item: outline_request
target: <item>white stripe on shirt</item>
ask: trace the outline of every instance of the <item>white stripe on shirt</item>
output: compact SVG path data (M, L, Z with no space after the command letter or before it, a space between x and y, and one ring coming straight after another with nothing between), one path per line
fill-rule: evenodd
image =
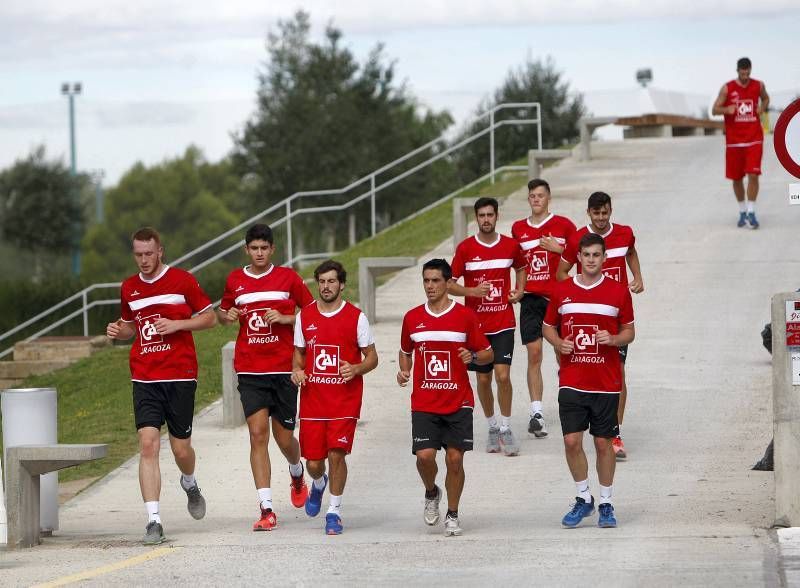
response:
M137 300L129 301L128 304L132 311L137 311L149 306L158 305L173 305L186 304L185 296L181 294L163 294L165 295L160 295L142 298Z
M513 263L513 259L492 259L494 260L479 261L465 262L465 268L467 271L471 271L493 269L503 269L511 267Z
M528 241L522 242L520 244L521 248L525 251L532 249L540 245L540 239L536 239ZM566 239L559 237L553 237L560 245L564 245L566 243Z
M561 305L558 311L561 314L593 314L606 316L617 317L619 313L619 308L614 306L604 304L592 303L566 303Z
M289 298L289 292L285 291L259 291L240 295L235 300L235 304L238 306L250 304L263 301L288 300Z
M466 333L454 331L420 331L410 335L411 340L414 342L466 342L467 338Z
M627 254L628 248L627 246L625 247L620 247L616 248L608 249L606 251L607 258L614 258L623 257Z

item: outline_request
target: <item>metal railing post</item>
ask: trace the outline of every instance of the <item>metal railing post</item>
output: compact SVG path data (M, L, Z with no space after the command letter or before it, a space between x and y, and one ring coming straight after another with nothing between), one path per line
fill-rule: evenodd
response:
M87 293L85 289L82 296L83 318L83 328L84 336L88 338L89 332L88 318L87 297Z
M495 111L493 108L490 114L490 174L490 183L493 184L495 183L495 138L494 134L495 124Z
M536 106L537 112L537 129L538 149L541 150L542 148L542 125L541 106L537 102Z
M376 194L375 189L376 185L375 180L375 174L370 175L370 190L371 220L371 236L376 236Z
M292 228L291 207L291 203L288 199L286 203L287 235L287 263L291 266L293 259L293 243Z

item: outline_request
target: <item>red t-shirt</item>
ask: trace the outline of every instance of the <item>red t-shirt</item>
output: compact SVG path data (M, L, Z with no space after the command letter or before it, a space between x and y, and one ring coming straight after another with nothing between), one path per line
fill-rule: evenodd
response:
M121 319L128 323L136 323L137 336L130 350L130 365L132 380L141 382L190 381L197 379L197 359L191 331L182 330L168 335L158 335L153 324L156 319L184 320L211 307L211 301L201 288L193 275L184 270L165 266L160 274L151 280L146 280L137 274L126 279L121 286Z
M750 78L748 85L743 87L737 80L732 80L727 83L727 97L724 106L735 105L736 109L734 114L724 114L725 125L726 143L728 147L745 147L763 142L763 129L758 114L758 108L762 85L760 81Z
M528 217L517 221L512 225L512 235L519 243L522 249L528 265L526 292L549 298L555 278L560 258L560 254L547 251L539 245L541 237L552 235L560 245L564 246L568 238L575 230L575 225L567 217L551 214L538 225L532 225Z
M464 407L474 407L474 399L466 366L458 356L458 349L462 347L476 352L490 348L489 341L481 331L476 313L453 300L448 309L436 315L424 304L414 308L407 312L403 319L400 346L402 352L413 357L413 385L411 399L411 410L441 414L450 414Z
M273 309L285 315L294 315L296 310L310 304L314 299L300 276L291 268L273 266L261 275L252 274L247 267L233 270L227 278L220 309L226 311L235 306L241 311L239 319L240 326L234 354L234 368L237 374L264 374L291 373L293 348L293 326L275 323L270 325L263 318L267 309Z
M353 364L362 362L362 349L374 343L367 319L363 312L349 302L343 302L339 310L332 313L321 313L316 303L303 308L296 319L294 345L305 349L305 372L307 376L305 385L301 387L299 415L300 419L317 420L329 420L346 418L359 419L362 402L363 388L363 376L356 376L347 383L340 375L340 362L344 361Z
M516 325L513 309L508 299L511 288L510 268L519 269L527 265L518 242L504 235L498 235L496 240L490 244L485 244L476 237L467 238L457 246L452 262L452 277L456 280L463 276L465 287L474 287L483 282L491 283L491 291L482 298L465 296L465 305L477 313L484 334L495 334L505 330L514 329Z
M621 366L617 347L597 344L595 337L598 330L605 330L613 335L618 334L620 325L634 323L631 295L626 286L603 276L598 282L589 287L579 285L577 276L559 283L555 287L546 312L544 323L559 329L561 339L572 334L575 347L573 354L562 355L559 368L559 386L591 393L619 393L621 389Z
M628 284L627 263L626 255L635 244L635 238L631 227L624 225L610 223L607 232L600 235L605 241L607 259L603 265L603 274L623 284ZM588 225L578 229L570 237L561 258L572 265L577 264L577 274L582 273L582 268L578 254L578 246L581 238L594 230Z

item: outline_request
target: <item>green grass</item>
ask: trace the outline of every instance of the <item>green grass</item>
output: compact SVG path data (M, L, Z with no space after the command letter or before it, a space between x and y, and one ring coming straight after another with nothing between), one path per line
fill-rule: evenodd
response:
M58 390L58 439L60 443L109 443L109 453L107 458L62 471L58 477L63 481L103 476L119 466L138 451L132 405L130 375L128 361L129 347L117 346L105 349L62 370L26 379L21 387L52 387ZM359 257L406 255L419 257L452 234L452 208L449 200L408 221L360 243L336 256L352 275L346 291L349 300L358 300L357 266ZM194 333L199 367L196 410L200 410L221 395L221 347L236 337L236 326L220 327ZM459 197L508 195L525 185L527 175L521 173L508 176L492 185L487 182L460 193ZM313 275L313 265L300 271L306 277Z

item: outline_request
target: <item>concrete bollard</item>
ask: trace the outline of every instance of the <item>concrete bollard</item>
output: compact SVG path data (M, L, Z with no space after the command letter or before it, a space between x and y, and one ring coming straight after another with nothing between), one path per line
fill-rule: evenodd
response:
M467 215L474 212L474 204L477 198L474 197L470 198L453 198L453 244L454 248L467 237L467 232L468 224Z
M774 527L800 527L800 455L800 347L787 347L787 324L790 314L787 308L787 301L793 307L800 302L800 292L777 294L773 296L771 308L772 328L772 364L774 439L774 468L776 517ZM800 309L795 313L800 318ZM799 319L791 322L800 323Z
M8 539L7 534L7 515L5 505L4 484L0 483L0 545L5 545ZM3 478L2 459L0 457L0 482Z
M238 391L238 380L233 365L235 342L231 341L222 346L221 355L223 397L223 427L228 428L234 428L243 425L246 421Z

